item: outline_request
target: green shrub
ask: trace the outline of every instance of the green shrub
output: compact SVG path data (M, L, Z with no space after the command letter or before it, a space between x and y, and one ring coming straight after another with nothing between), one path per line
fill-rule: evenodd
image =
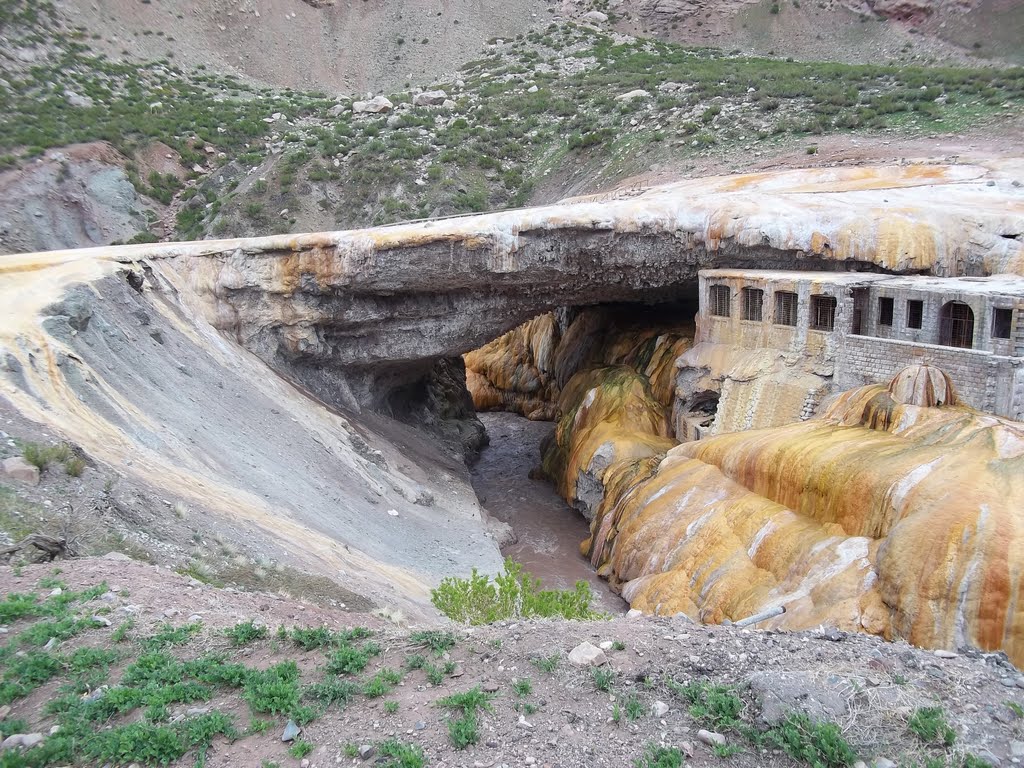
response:
M795 760L806 762L815 768L842 768L851 764L858 758L843 736L840 728L834 723L814 723L804 714L790 713L782 723L767 732L764 737L766 742L779 748Z
M379 753L383 761L378 760L377 765L383 768L424 768L426 764L426 759L422 749L418 745L404 744L392 738L379 745Z
M950 746L956 741L956 733L946 720L942 707L926 707L915 710L907 724L908 729L924 742L931 743L939 743L945 746Z
M635 768L682 768L684 760L683 753L676 747L663 747L649 744L643 756L634 761Z
M237 624L232 628L225 631L234 646L239 647L263 638L267 635L268 631L267 627L254 624L251 620Z
M432 604L452 620L476 625L489 623L515 617L560 617L568 619L590 619L602 616L590 607L594 597L586 581L578 581L573 590L540 590L541 583L511 559L506 559L503 573L492 579L473 570L469 579L448 577L431 593Z
M467 711L460 717L449 720L448 725L449 737L452 744L456 749L465 749L469 746L475 744L479 741L478 719L475 712Z

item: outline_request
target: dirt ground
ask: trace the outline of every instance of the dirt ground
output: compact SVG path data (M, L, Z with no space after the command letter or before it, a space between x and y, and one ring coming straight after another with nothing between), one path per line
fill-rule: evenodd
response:
M1024 723L1017 712L1024 701L1024 680L1002 655L965 651L952 658L861 635L848 635L824 628L816 632L785 633L698 626L682 619L622 618L597 622L519 621L475 629L453 628L456 644L437 658L408 636L373 617L360 616L358 622L373 629L382 652L358 679L365 680L383 667L402 671L402 681L384 698L355 697L343 710L333 706L304 728L301 738L313 747L300 764L307 767L363 764L348 753L360 745L376 746L389 737L423 747L430 768L471 768L536 765L563 768L630 765L650 745L670 745L690 756L687 765L782 766L795 764L775 747L752 747L738 732L723 728L727 743L741 749L726 760L701 740L697 732L707 726L673 688L673 683L706 682L734 687L743 703L742 720L762 728L791 709L836 722L860 759L886 758L904 765L918 764L925 758L970 753L998 766L1016 763L1023 747ZM189 643L170 650L182 659L222 650L234 661L261 668L294 658L306 683L324 679L324 650L303 651L274 636L278 625L352 627L351 615L273 596L216 589L159 568L112 557L0 569L0 592L46 593L55 578L74 591L106 582L110 591L83 607L84 612L103 612L112 622L57 645L62 653L81 646L119 648L124 662L110 673L114 685L139 643L166 623L177 626L201 620L204 629ZM230 742L218 737L207 756L208 766L300 765L280 739L286 718L273 716L269 730ZM488 708L479 713L479 741L465 750L455 750L448 739L449 712L438 705L440 698L477 687L494 692ZM939 705L957 737L949 750L925 744L908 730L908 721L919 707ZM7 717L26 719L32 728L46 734L54 718L40 713L62 683L48 682L26 699L15 701ZM566 654L582 641L617 644L607 651L608 691L597 690L593 669L570 664ZM269 636L239 649L231 647L221 630L248 619L270 627ZM198 709L228 713L243 731L251 716L236 694L224 691ZM407 669L407 657L418 654L454 667L439 685L428 684L422 671ZM114 644L111 637L129 616L136 622L126 641ZM188 706L176 705L171 715L184 714ZM553 659L544 672L538 659ZM192 765L193 754L175 764ZM4 633L24 629L18 621Z

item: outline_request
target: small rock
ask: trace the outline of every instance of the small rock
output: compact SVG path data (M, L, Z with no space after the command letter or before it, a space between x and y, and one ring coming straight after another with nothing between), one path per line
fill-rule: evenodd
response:
M300 768L309 768L310 762L307 758L303 758L300 762Z
M354 113L360 113L377 114L391 111L393 107L393 103L384 96L378 96L366 101L357 101L353 103L352 108Z
M106 627L112 626L112 621L104 616L97 615L93 615L91 619L94 623Z
M301 729L293 720L289 719L286 725L283 733L281 737L281 742L293 742L301 733Z
M424 721L417 721L414 726L416 731L421 731L425 729L426 725Z
M593 10L586 13L581 17L583 21L593 23L604 23L608 21L608 17L605 13L595 10Z
M613 646L614 645L612 641L604 641L599 644L600 649L606 652L612 650Z
M621 94L616 97L616 101L625 102L632 101L639 98L650 98L650 94L648 91L641 89L636 89L622 94Z
M49 651L56 647L58 643L57 638L51 637L43 647L43 651Z
M49 594L53 597L59 596L63 594L63 590L59 587L55 587Z
M358 754L363 761L367 760L375 754L375 749L372 745L364 744L358 747Z
M537 85L531 85L527 90L528 93L535 93L539 91L539 89Z
M937 649L933 652L936 657L947 659L952 659L958 657L957 653L949 650L943 649Z
M61 727L59 726L61 725L53 725L49 730L49 735L55 735L60 732Z
M643 612L638 609L630 609L626 614L626 618L634 619L644 616Z
M535 726L531 723L527 721L524 715L520 715L518 719L518 725L523 728L529 730L533 730Z
M655 717L660 718L666 715L670 711L670 707L664 701L656 700L652 706L652 712Z
M390 516L397 517L399 514L397 510L393 509L389 509L386 513Z
M39 484L40 473L39 469L21 457L12 457L4 460L0 465L0 475L15 480L35 486Z
M1024 758L1024 742L1020 741L1010 741L1009 745L1011 757Z
M498 691L499 687L497 683L492 681L483 684L482 690L487 693L493 693Z
M897 764L887 758L881 757L877 757L872 762L872 768L897 768Z
M725 735L715 732L702 729L697 732L697 737L699 741L710 746L722 746L726 744L726 740Z
M586 641L578 645L570 652L568 657L570 662L578 666L601 666L607 662L607 658L603 650Z
M0 720L6 719L9 715L11 711L11 705L4 705L0 707Z
M434 106L441 105L446 101L448 97L445 91L441 90L436 90L432 91L427 91L413 95L413 106Z

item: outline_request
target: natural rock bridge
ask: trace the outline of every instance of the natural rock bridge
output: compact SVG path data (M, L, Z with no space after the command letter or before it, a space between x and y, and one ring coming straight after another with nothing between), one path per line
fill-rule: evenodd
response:
M675 298L687 284L693 291L698 269L710 266L747 266L761 268L882 270L951 276L1024 272L1024 195L1001 170L972 166L916 166L805 171L700 179L657 188L632 197L584 198L558 205L348 232L106 250L103 256L123 261L148 261L202 308L208 320L274 366L290 373L330 402L379 406L389 392L423 373L435 360L468 352L535 315L553 308L616 301L653 302Z
M184 499L303 569L341 579L354 590L406 608L413 615L424 610L427 587L446 575L496 567L501 561L461 464L422 433L374 414L375 408L396 414L400 402L433 397L422 384L441 361L460 355L550 308L609 302L659 302L694 294L698 269L715 266L874 270L942 275L1024 274L1024 192L1014 181L1024 178L1024 162L1004 161L982 165L939 165L799 171L693 180L628 195L578 199L551 206L337 233L106 248L0 257L0 404L79 445L88 455L173 499ZM319 403L272 375L246 349L319 398ZM445 394L466 396L456 369ZM409 415L414 423L436 406L438 397Z

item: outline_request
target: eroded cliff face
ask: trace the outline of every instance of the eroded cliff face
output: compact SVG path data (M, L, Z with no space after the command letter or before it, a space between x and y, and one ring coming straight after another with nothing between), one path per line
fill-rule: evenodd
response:
M587 391L573 415L569 445L583 445L590 433L601 430L609 461L601 477L603 495L582 550L635 608L659 614L685 613L704 622L734 621L778 605L787 610L770 625L800 629L824 623L892 638L898 636L925 647L973 646L1005 650L1017 664L1024 662L1024 612L1020 602L1022 558L1020 510L1024 504L1024 426L956 405L951 383L933 369L922 367L902 373L890 386L870 386L843 394L818 418L781 427L726 434L665 449L664 428L640 390L625 385L621 371L607 368L579 386ZM594 462L590 450L575 450L567 458L562 491L569 497L573 481Z

